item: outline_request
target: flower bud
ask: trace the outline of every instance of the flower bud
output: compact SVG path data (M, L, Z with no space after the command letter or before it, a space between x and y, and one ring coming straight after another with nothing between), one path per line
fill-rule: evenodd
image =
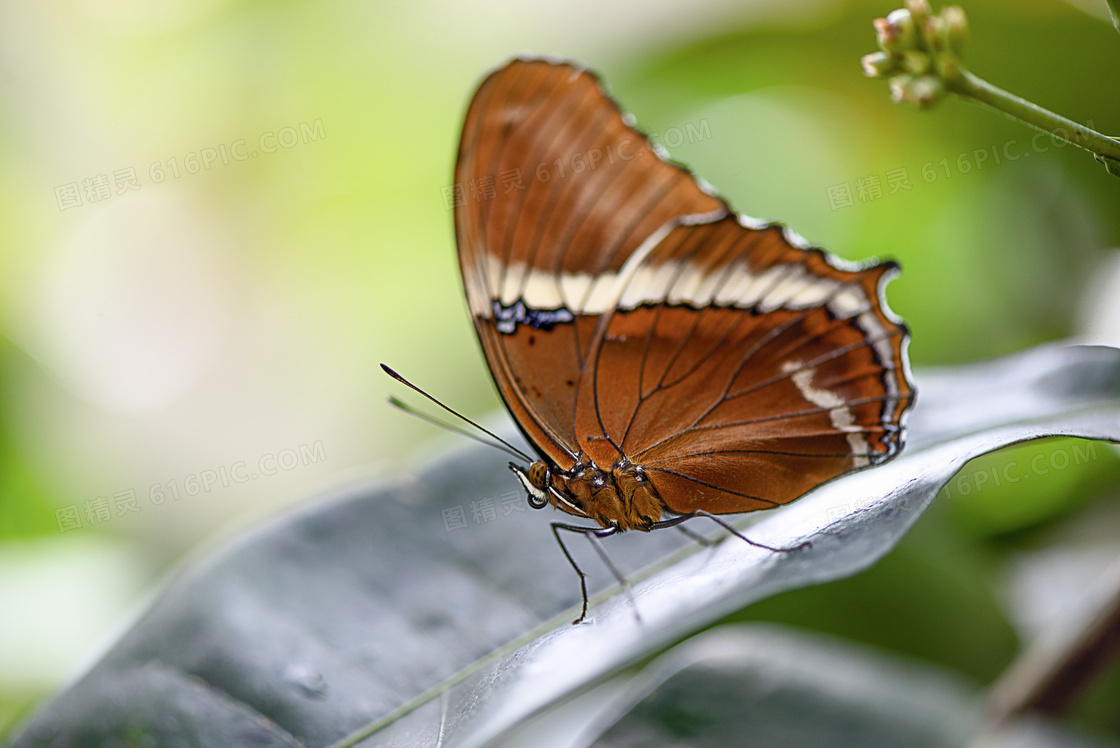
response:
M889 88L892 99L896 104L908 100L908 94L910 86L915 77L908 74L901 74L893 77L889 80Z
M925 21L931 15L931 9L928 0L906 0L906 8L909 12L916 27L921 28Z
M908 88L908 100L915 104L920 108L927 108L940 101L946 93L944 82L936 76L920 76L913 79Z
M916 34L913 20L909 12L904 9L896 9L884 18L875 19L873 23L876 30L878 44L884 51L901 52L913 48L916 40Z
M920 108L926 108L938 102L944 97L946 91L943 81L938 77L926 75L920 76L902 74L894 77L889 81L892 98L896 103L907 102L914 104Z
M915 50L911 50L904 53L902 57L902 67L905 71L914 75L920 75L929 71L931 62L929 55L924 52Z
M968 23L964 10L958 6L947 6L940 15L944 19L945 27L946 48L957 55L961 53L968 36Z
M928 17L924 25L925 35L931 49L935 54L944 51L947 46L947 25L943 17L938 15Z
M898 58L890 52L882 51L864 55L861 59L861 63L865 75L872 78L881 77L893 72L898 68Z

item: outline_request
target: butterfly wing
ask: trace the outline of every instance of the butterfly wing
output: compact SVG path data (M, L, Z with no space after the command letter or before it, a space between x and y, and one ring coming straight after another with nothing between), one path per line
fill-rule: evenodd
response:
M488 363L502 397L530 442L562 468L572 467L580 449L573 421L581 378L600 317L613 308L623 268L682 221L709 220L728 214L727 204L703 190L685 169L660 159L643 135L633 129L593 75L570 65L538 60L515 60L483 81L467 112L455 172L455 223L459 259L470 313Z
M851 470L885 461L902 447L902 416L915 395L906 364L907 329L884 305L883 287L896 268L891 263L845 268L819 250L796 247L780 225L750 226L732 215L703 225L677 226L634 270L592 349L577 408L577 432L582 447L598 465L611 465L623 455L644 468L669 509L680 514L700 509L715 513L742 512L785 504L823 482Z

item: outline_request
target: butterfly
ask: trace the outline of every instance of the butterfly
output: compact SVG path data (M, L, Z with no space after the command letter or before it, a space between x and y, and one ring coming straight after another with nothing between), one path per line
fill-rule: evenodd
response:
M908 330L885 304L884 286L899 270L893 262L848 264L809 246L782 226L743 217L684 167L667 159L607 94L597 76L573 64L545 59L515 59L483 80L466 112L451 195L460 268L471 318L501 398L540 459L510 464L534 508L553 507L593 525L552 522L553 534L582 581L582 622L587 612L586 582L558 531L586 534L603 555L597 539L628 530L652 531L706 515L753 544L715 516L776 508L843 474L887 461L903 448L905 415L915 396L907 361Z

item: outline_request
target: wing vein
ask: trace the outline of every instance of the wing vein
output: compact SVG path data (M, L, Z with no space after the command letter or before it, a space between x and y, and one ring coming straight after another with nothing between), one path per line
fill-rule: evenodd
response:
M780 503L769 499L732 490L674 470L654 467L649 470L673 475L692 482L726 493L758 501L769 504L773 506L779 506Z

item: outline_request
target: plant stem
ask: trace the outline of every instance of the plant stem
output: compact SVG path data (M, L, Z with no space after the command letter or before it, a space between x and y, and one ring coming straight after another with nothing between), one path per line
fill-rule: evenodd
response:
M1117 0L1106 0L1110 13L1113 24L1117 31L1120 32L1120 9Z
M1120 654L1120 559L1112 565L1095 586L1096 608L1081 620L1060 622L1030 645L991 687L988 709L988 727L995 730L1013 718L1032 711L1051 716L1060 716L1067 710L1081 691Z
M957 94L974 99L988 106L1044 132L1089 151L1108 166L1110 171L1115 167L1120 167L1120 141L1104 135L1090 128L1056 114L1001 89L968 72L962 70L959 76L946 80L947 89Z

